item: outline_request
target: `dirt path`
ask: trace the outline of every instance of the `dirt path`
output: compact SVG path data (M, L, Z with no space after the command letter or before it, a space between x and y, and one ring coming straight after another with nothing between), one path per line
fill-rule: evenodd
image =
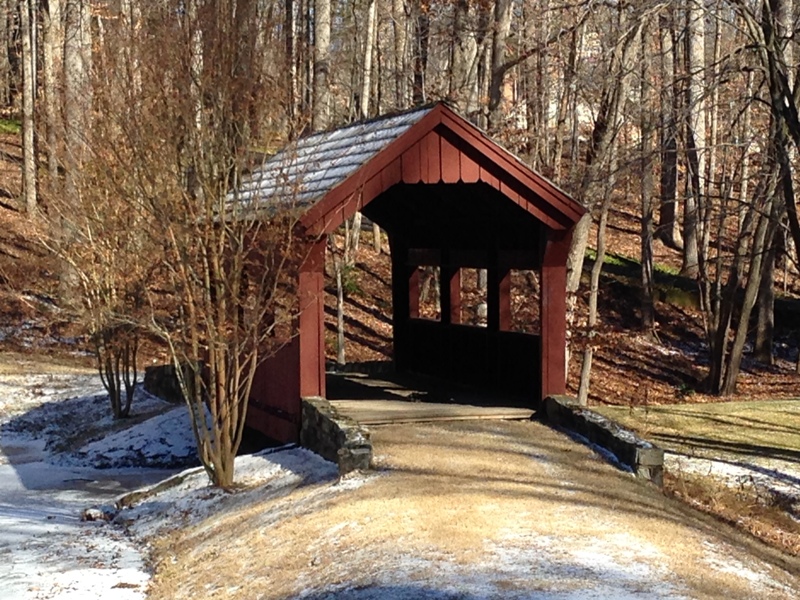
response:
M528 422L471 422L457 424L393 426L373 429L379 474L360 480L301 487L282 497L248 505L181 531L157 544L160 566L151 593L151 598L321 598L334 596L338 598L671 598L793 598L800 592L799 563L740 535L731 529L695 513L597 459L590 451L542 425ZM353 488L343 493L342 484Z

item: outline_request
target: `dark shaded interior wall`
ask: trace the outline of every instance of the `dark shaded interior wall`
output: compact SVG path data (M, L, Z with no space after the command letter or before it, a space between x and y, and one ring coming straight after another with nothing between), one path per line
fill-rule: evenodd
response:
M493 389L522 397L534 404L541 398L541 342L539 336L511 331L510 273L512 269L540 270L545 233L541 222L487 184L457 184L433 185L399 184L389 189L364 208L364 214L388 231L392 251L394 351L396 367L400 371L421 373L464 384ZM487 269L486 327L461 323L461 271L465 268ZM440 320L421 319L419 315L419 266L438 266L441 280Z

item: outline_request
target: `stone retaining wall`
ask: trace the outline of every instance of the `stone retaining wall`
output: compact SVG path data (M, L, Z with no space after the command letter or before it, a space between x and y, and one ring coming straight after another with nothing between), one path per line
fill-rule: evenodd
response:
M151 366L146 367L143 384L145 391L166 401L176 403L182 403L184 400L174 365L170 364Z
M300 440L302 446L337 464L341 475L356 470L365 470L370 468L373 453L368 431L351 418L342 415L323 397L307 397L302 399L302 410Z
M663 450L657 447L616 423L599 414L578 405L576 399L568 396L549 396L544 401L542 411L547 422L574 432L609 451L623 464L630 467L638 477L646 478L660 487L663 482Z

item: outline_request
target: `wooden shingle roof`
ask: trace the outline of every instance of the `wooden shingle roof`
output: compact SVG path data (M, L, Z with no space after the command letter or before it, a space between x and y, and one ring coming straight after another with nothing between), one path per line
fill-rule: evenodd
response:
M248 176L231 199L256 207L281 206L302 208L301 224L317 233L330 232L380 194L399 183L485 183L499 191L550 228L560 230L569 229L585 212L585 208L547 179L536 172L493 140L484 132L464 119L443 103L350 125L299 139L268 159Z
M399 114L357 123L329 131L314 134L291 143L250 174L241 185L237 196L240 201L279 201L299 206L307 206L313 204L362 166L432 110L430 106Z

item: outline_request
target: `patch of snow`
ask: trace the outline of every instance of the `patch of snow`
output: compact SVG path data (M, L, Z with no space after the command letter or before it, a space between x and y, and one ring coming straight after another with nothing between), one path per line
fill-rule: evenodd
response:
M766 594L773 591L786 592L788 598L795 596L797 592L775 581L767 570L757 570L730 555L729 549L723 548L706 541L703 545L705 552L704 561L712 568L718 572L728 574L748 581L755 592Z
M324 482L336 482L338 471L335 465L302 448L291 447L276 452L273 448L257 454L236 458L236 483L244 488L230 493L211 486L204 469L190 469L175 476L180 483L144 500L132 508L124 510L117 515L117 521L125 523L131 533L137 537L146 540L168 529L176 528L176 524L187 525L198 523L207 517L253 501L256 497L262 500L283 494L301 484L310 484ZM337 487L339 492L353 488L340 483Z
M757 492L766 493L771 496L779 496L800 508L800 467L795 463L780 460L780 466L775 468L765 464L693 457L667 451L664 458L665 469L677 475L684 473L713 478L732 488L754 487Z
M465 564L457 562L450 556L429 552L427 556L400 555L372 548L357 551L349 560L365 564L380 564L371 572L366 572L360 581L332 585L316 590L311 582L297 582L305 588L298 596L304 598L341 598L361 600L376 600L386 598L421 598L473 600L492 597L497 598L551 600L597 600L610 598L621 600L677 600L687 598L676 584L670 581L668 570L650 566L661 557L657 550L640 540L625 534L608 534L587 548L582 540L535 535L509 533L502 541L485 546L486 559L477 563ZM337 564L325 565L336 578ZM373 555L371 561L365 556L358 556L359 551ZM647 589L642 588L642 581L647 581Z
M62 599L98 600L111 597L121 600L143 600L150 577L139 546L121 530L104 523L81 522L81 514L88 506L110 502L124 492L161 480L175 472L140 468L100 470L91 468L98 454L119 444L131 431L121 431L90 443L77 451L86 461L56 451L71 434L80 434L89 425L100 439L110 429L124 427L126 422L116 422L111 418L108 400L98 376L87 374L26 374L0 376L0 596L3 600ZM164 429L175 411L166 413L164 421L144 422L134 428L128 449L145 457L145 461L185 447L180 434L171 433L167 450L154 444L152 455L146 438ZM133 412L137 414L159 414L169 405L139 390L134 400Z
M616 455L607 449L592 442L588 438L570 430L558 428L567 436L581 444L586 446L596 453L600 458L622 471L629 474L634 475L633 469L619 460Z
M196 444L193 434L188 410L183 406L179 406L131 427L85 445L80 451L74 453L70 460L89 465L96 468L112 468L141 466L170 468L180 466L194 465L198 463Z

